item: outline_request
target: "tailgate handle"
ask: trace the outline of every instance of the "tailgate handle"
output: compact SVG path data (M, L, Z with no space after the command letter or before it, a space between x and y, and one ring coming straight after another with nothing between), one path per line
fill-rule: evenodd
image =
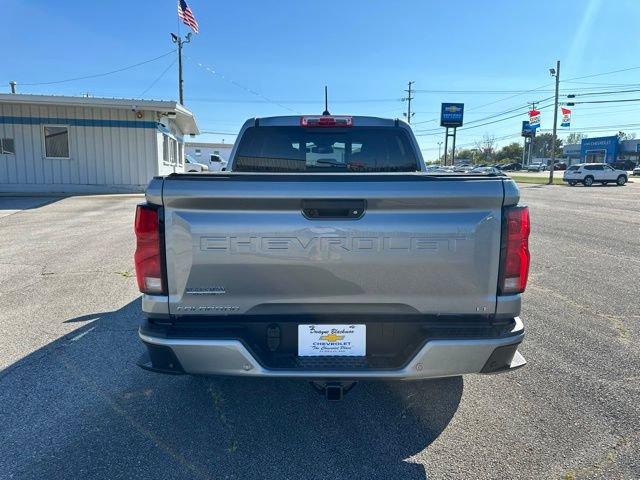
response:
M302 200L302 212L305 217L312 220L331 219L358 219L362 217L366 209L366 200L350 200L332 199L330 200Z

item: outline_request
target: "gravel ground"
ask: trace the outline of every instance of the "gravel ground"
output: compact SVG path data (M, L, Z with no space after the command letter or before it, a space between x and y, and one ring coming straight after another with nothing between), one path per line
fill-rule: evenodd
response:
M0 200L0 446L0 478L230 478L319 479L323 478L484 479L497 478L640 479L640 375L638 291L640 273L640 183L624 187L570 187L523 186L522 198L531 207L533 265L522 314L528 334L520 350L529 362L526 368L504 375L455 378L425 382L361 383L339 403L328 403L304 382L156 375L134 366L143 349L135 333L140 319L140 303L132 273L132 218L139 196L83 196L60 199Z

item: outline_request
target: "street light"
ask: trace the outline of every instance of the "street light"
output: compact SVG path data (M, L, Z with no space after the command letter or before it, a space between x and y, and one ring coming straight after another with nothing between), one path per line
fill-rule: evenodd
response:
M184 100L183 87L184 86L183 75L182 49L184 44L190 43L191 39L191 32L186 34L184 41L178 34L171 33L172 42L178 44L178 69L179 99L180 104L184 104Z
M554 108L553 129L551 151L551 157L549 173L549 179L548 183L549 185L553 184L554 171L555 165L555 153L557 138L557 121L558 109L559 93L560 71L560 62L558 59L557 63L556 68L550 68L549 72L551 76L555 77L555 93Z

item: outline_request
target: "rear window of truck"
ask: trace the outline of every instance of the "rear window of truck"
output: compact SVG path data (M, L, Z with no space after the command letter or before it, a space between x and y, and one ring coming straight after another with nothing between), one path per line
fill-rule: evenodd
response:
M249 127L240 139L233 170L243 172L412 172L420 170L417 157L405 130L394 127L305 128L301 127L265 127Z

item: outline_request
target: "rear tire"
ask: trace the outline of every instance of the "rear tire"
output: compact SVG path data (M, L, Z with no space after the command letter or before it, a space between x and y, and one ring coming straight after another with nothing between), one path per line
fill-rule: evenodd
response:
M619 186L623 186L626 184L627 180L626 176L622 175L620 175L617 179L616 184Z
M583 182L582 182L584 186L589 187L591 187L592 186L594 182L594 178L592 176L588 176L584 178Z

